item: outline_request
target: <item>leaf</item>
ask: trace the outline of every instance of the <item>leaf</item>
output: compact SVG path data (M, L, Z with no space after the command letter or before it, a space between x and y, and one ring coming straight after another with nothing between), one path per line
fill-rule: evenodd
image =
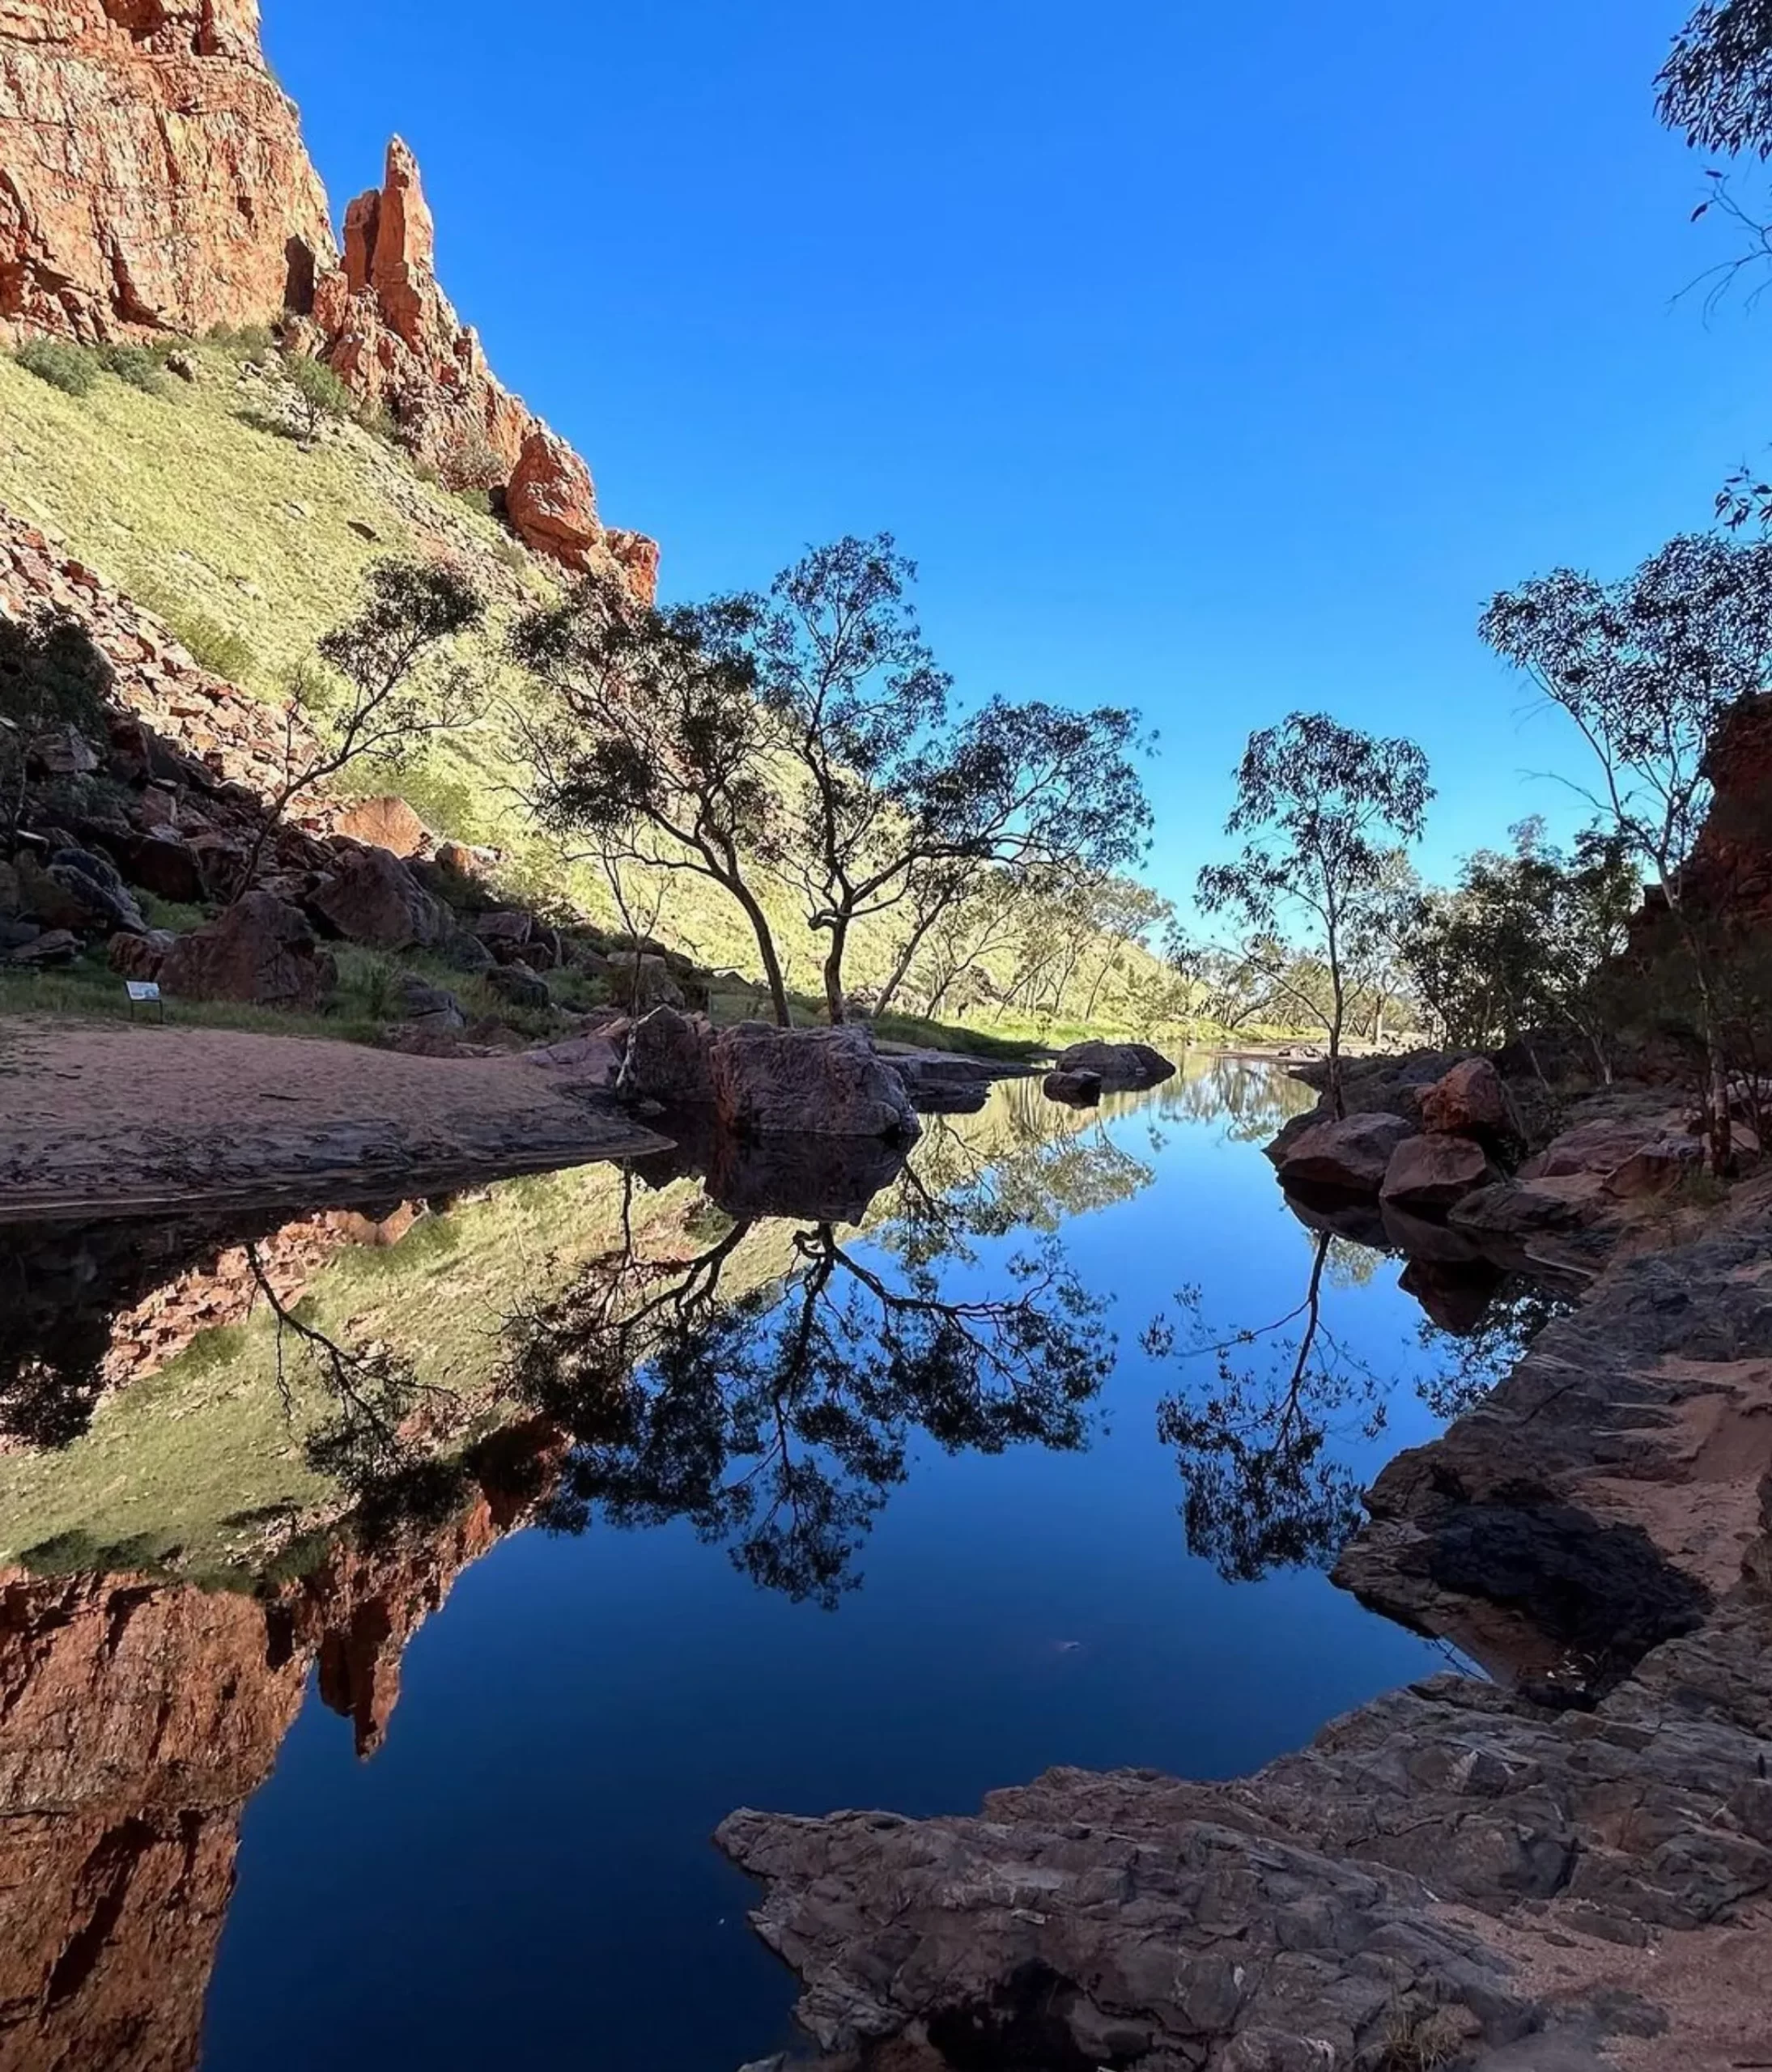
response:
M1700 204L1693 210L1689 221L1695 222L1705 214L1710 205L1707 201Z

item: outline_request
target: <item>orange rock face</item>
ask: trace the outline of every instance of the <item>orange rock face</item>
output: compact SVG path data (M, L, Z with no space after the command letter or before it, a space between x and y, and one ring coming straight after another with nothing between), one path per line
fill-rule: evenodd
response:
M656 579L657 547L639 534L605 535L585 464L495 378L474 329L464 325L437 282L435 226L413 155L398 138L390 143L383 184L349 205L341 264L325 190L303 145L298 113L271 76L261 50L257 0L0 0L0 341L44 334L92 341L283 321L289 343L325 358L366 405L385 412L405 444L453 489L504 489L536 441L545 442L547 473L525 484L530 520L512 519L525 543L578 571L627 580L648 597Z
M455 488L495 488L508 480L534 421L525 406L492 376L475 332L463 325L436 278L436 229L413 154L397 137L389 146L383 186L356 197L346 211L343 266L321 278L312 305L314 346L359 396L389 414L404 442Z
M304 311L335 253L325 193L302 143L298 113L270 75L260 50L257 0L0 0L0 333L15 338L40 333L96 341L155 330L198 333L213 326L263 321L288 307Z

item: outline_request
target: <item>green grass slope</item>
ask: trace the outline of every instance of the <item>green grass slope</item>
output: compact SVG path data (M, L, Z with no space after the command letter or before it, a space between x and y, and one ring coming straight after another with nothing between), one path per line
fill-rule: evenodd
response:
M352 773L350 788L359 794L397 789L440 835L504 851L501 882L514 898L566 900L595 922L619 925L614 902L599 873L566 861L525 818L505 714L526 689L499 652L503 631L523 605L555 593L556 573L528 553L476 500L424 480L403 452L355 422L330 424L310 451L278 427L285 396L274 350L212 341L188 348L199 378L192 383L164 376L145 388L101 372L85 395L70 394L0 355L0 503L65 540L69 551L166 620L200 660L253 693L275 701L323 632L352 610L368 565L386 554L452 554L472 568L494 603L489 633L468 659L485 684L487 715L470 730L436 741L397 774L367 766ZM754 970L755 951L744 919L716 889L682 873L671 874L652 923L653 888L640 885L636 903L654 932L710 967ZM816 998L822 949L785 886L763 887L793 987ZM890 920L859 929L852 948L852 983L878 984L893 962ZM1033 1025L1013 1016L981 1025L1006 1038L1033 1034ZM1110 1008L1096 1025L1115 1025Z

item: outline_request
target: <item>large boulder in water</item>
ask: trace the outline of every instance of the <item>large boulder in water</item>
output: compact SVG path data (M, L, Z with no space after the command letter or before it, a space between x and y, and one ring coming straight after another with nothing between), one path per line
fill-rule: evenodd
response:
M312 928L302 913L267 892L249 892L217 920L174 941L160 965L159 982L167 994L196 1000L216 1000L300 1009L315 1008L329 997L337 984L337 967L330 957L319 952Z
M344 852L333 873L310 897L308 904L331 928L348 940L378 949L397 950L444 944L455 933L456 923L446 906L424 890L400 860L382 849L368 848Z
M1444 1211L1497 1177L1482 1146L1468 1138L1446 1135L1422 1135L1407 1137L1393 1151L1380 1189L1382 1200L1409 1210Z
M907 1140L918 1136L920 1126L902 1081L875 1051L865 1030L848 1025L804 1031L747 1022L722 1030L713 1043L710 1059L713 1096L720 1121L729 1129L747 1135L819 1135Z
M1098 1074L1103 1089L1110 1091L1137 1089L1154 1086L1175 1076L1176 1067L1154 1048L1139 1042L1113 1042L1094 1040L1069 1047L1056 1060L1056 1070L1064 1074L1086 1072Z
M1273 1146L1281 1182L1288 1187L1317 1188L1353 1194L1379 1194L1397 1146L1417 1134L1409 1123L1395 1115L1376 1110L1315 1123L1283 1144Z

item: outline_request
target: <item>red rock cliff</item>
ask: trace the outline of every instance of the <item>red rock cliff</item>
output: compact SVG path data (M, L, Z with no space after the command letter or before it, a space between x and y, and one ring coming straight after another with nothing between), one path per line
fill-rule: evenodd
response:
M155 329L189 333L266 319L287 307L307 307L317 272L335 259L325 191L303 146L297 112L272 79L259 46L257 0L0 0L0 330L15 336L40 332L96 341Z
M0 0L0 338L48 334L94 341L295 319L289 342L329 361L359 397L385 414L405 444L453 487L506 490L508 520L527 544L574 571L616 576L648 602L655 591L658 550L644 536L605 528L584 462L492 375L475 331L462 324L436 278L436 231L412 152L397 138L390 145L383 184L350 204L341 264L324 189L304 146L297 112L272 79L261 49L257 0Z

